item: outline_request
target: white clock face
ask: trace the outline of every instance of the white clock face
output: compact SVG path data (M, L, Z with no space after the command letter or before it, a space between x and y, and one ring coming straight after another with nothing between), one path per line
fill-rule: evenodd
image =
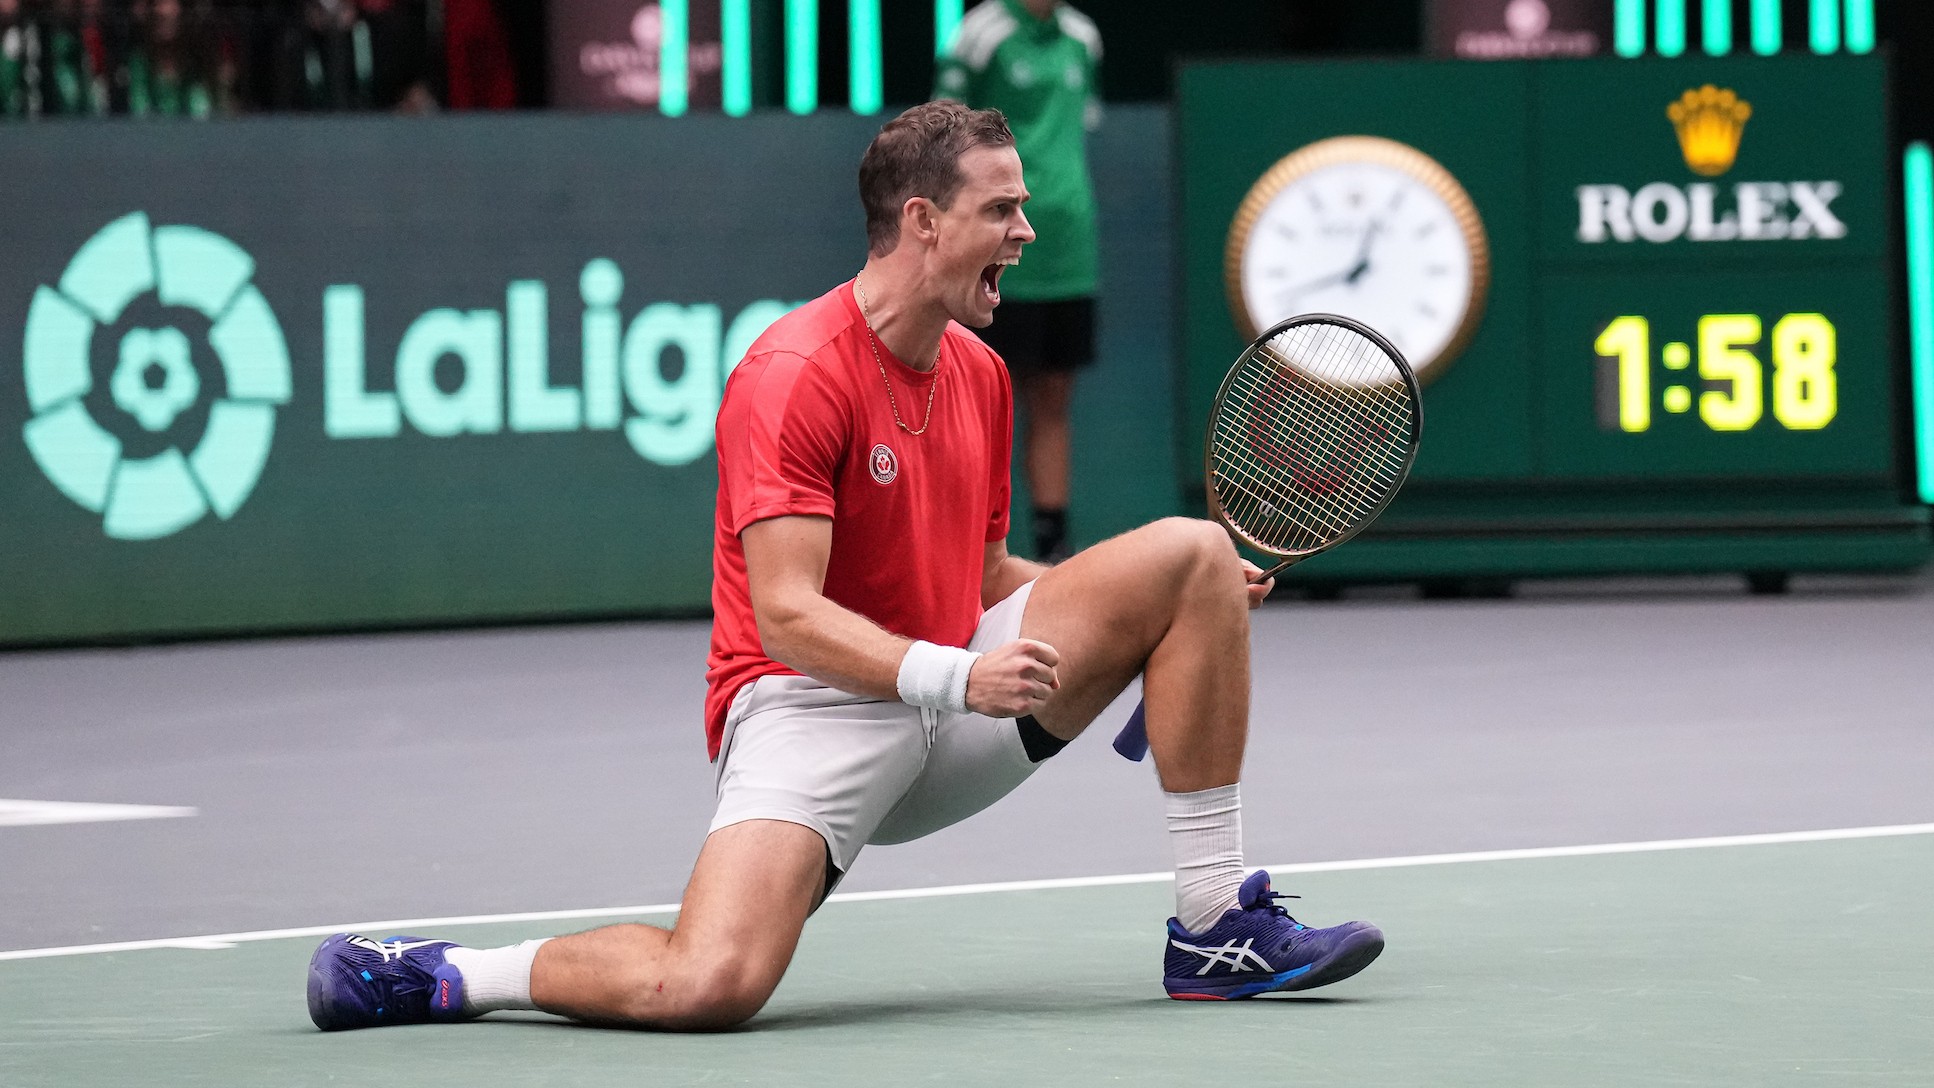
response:
M1429 186L1397 168L1370 162L1349 162L1320 167L1286 184L1257 216L1241 258L1240 285L1247 312L1259 331L1282 319L1310 312L1334 313L1357 319L1388 338L1420 372L1429 369L1450 345L1463 322L1472 294L1472 253L1451 206Z

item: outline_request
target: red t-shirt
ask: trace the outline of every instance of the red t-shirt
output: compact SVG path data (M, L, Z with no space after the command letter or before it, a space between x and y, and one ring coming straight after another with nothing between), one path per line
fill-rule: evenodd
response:
M707 674L706 722L709 754L718 757L727 709L742 686L763 675L798 673L765 655L751 604L741 532L753 522L789 514L832 517L832 543L823 591L827 598L903 637L964 648L978 625L985 544L1005 538L1009 521L1012 402L1008 374L998 356L957 323L946 326L935 370L924 374L905 365L871 335L848 282L775 322L753 345L727 381L715 429L719 471L712 598L714 622ZM910 428L927 419L930 391L932 419L918 437L896 425L893 405ZM894 402L879 370L883 364L890 379Z

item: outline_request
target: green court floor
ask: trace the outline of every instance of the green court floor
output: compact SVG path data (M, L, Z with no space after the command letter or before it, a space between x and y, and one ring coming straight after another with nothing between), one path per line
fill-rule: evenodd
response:
M1318 925L1364 916L1384 926L1390 947L1364 975L1316 993L1225 1005L1168 1002L1159 991L1160 922L1170 910L1168 887L1154 884L831 904L813 921L792 972L766 1011L736 1033L680 1037L585 1029L535 1015L493 1017L477 1023L321 1035L306 1020L302 980L313 939L265 941L212 952L173 949L0 962L0 1085L99 1088L110 1085L907 1085L1262 1084L1307 1085L1934 1085L1934 834L1888 838L1315 873L1277 883L1304 896L1299 915ZM503 943L549 932L554 926L496 924L435 933L475 944Z

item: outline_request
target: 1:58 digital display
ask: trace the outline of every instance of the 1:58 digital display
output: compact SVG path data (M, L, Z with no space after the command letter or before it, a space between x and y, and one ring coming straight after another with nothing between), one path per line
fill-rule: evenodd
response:
M1791 431L1817 431L1828 427L1838 414L1838 329L1828 317L1819 312L1794 312L1767 318L1747 313L1713 313L1698 316L1689 341L1669 340L1654 355L1655 323L1644 315L1618 315L1600 329L1591 345L1600 365L1598 418L1601 430L1640 433L1654 428L1659 409L1669 416L1682 415L1715 432L1738 432L1769 424Z
M1539 467L1557 477L1575 479L1705 479L1850 478L1875 475L1877 444L1884 446L1894 409L1888 369L1889 336L1884 294L1868 291L1858 265L1787 267L1768 261L1768 267L1671 269L1552 276L1539 294L1538 353L1551 361L1541 374Z

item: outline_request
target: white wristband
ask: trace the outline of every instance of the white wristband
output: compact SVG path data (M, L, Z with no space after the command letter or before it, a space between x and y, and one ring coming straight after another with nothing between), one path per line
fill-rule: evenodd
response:
M938 645L924 641L914 641L905 654L898 673L897 688L902 700L910 705L965 714L969 710L966 701L970 669L981 654L959 648Z

